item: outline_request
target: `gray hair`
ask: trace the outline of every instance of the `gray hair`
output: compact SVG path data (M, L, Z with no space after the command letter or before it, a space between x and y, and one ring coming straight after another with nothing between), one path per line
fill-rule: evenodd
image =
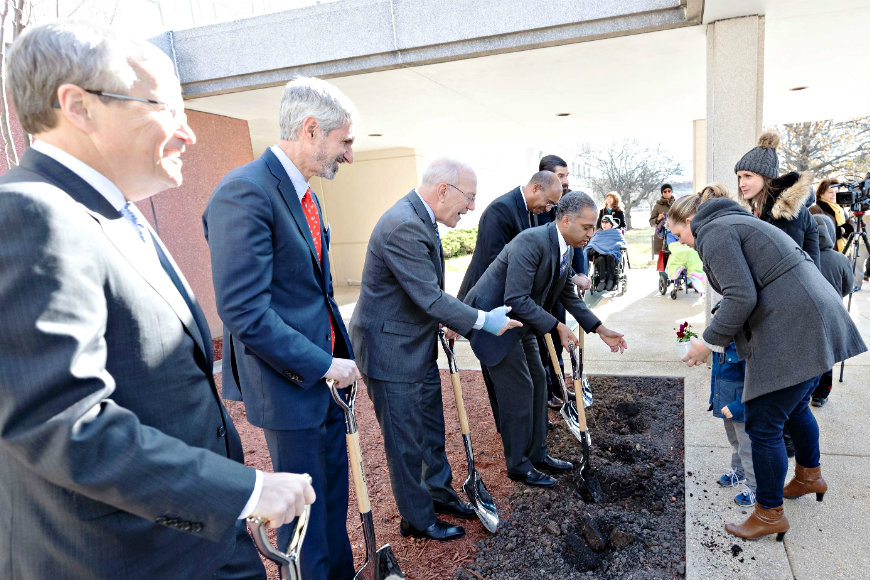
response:
M279 108L280 139L287 141L297 141L304 120L308 117L313 117L320 127L324 136L328 135L331 131L357 122L359 118L358 111L350 99L335 86L318 78L297 76L286 84L283 91Z
M22 126L28 133L37 134L56 127L56 113L57 91L61 85L72 84L87 89L126 94L138 79L138 73L133 63L160 51L146 42L124 38L114 31L88 22L69 20L29 28L13 44L8 55L8 76L11 97Z
M573 217L589 209L597 213L597 206L590 196L582 192L572 192L565 193L559 202L556 206L556 219L559 220L565 215Z
M561 183L554 172L547 170L542 170L535 173L529 181L529 185L539 185L545 189L548 187L557 186L561 190Z
M474 170L467 164L461 161L447 157L441 157L432 162L425 170L421 179L421 186L426 187L432 187L440 183L455 184L460 178L460 173L464 171L474 175Z

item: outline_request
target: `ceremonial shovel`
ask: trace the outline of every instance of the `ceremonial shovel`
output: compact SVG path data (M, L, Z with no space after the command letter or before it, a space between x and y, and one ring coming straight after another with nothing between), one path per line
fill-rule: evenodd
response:
M368 492L354 410L357 388L356 381L348 389L348 402L346 403L331 379L326 380L334 400L345 413L347 447L362 526L366 549L366 558L361 568L354 576L354 580L400 580L405 578L388 543L377 550L371 507Z
M548 349L555 375L557 376L565 398L565 402L559 411L571 431L580 442L582 453L580 467L580 475L593 502L598 503L605 499L599 482L590 465L590 451L591 439L588 431L584 405L574 405L568 398L563 375L559 365L552 339L548 332L544 337ZM582 398L582 366L578 369L575 350L573 345L569 345L573 370L575 394L579 393ZM580 349L582 352L582 344L583 338L582 329L579 339L581 343Z
M439 336L442 346L448 361L459 420L468 466L468 476L463 485L463 489L478 517L486 529L492 533L496 533L499 522L499 518L494 501L484 484L474 465L474 458L467 415L465 409L460 379L453 351L446 338L445 330L439 329Z
M283 580L302 580L299 557L307 528L310 511L310 505L306 505L302 514L298 518L294 534L286 552L282 552L273 546L267 537L265 525L266 521L258 517L250 517L246 520L251 526L254 543L264 557L276 563L279 568L279 577Z

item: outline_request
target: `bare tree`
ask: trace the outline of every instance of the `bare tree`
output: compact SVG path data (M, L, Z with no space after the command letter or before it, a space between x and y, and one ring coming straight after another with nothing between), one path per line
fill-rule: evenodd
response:
M843 121L828 120L787 124L780 127L781 143L777 149L784 170L803 171L812 171L817 177L832 176L863 176L870 168L870 116Z
M631 229L631 207L645 201L654 202L654 196L659 194L660 185L671 176L681 172L681 166L662 150L659 144L655 148L643 147L635 140L626 139L602 151L590 151L587 147L586 152L580 154L591 171L589 182L596 197L601 198L609 191L619 191L625 208L626 229Z
M29 0L3 0L3 7L0 13L0 136L2 136L4 159L7 170L18 163L18 154L10 122L10 114L7 93L7 75L6 62L7 30L11 33L11 39L8 39L10 45L30 22L32 7Z

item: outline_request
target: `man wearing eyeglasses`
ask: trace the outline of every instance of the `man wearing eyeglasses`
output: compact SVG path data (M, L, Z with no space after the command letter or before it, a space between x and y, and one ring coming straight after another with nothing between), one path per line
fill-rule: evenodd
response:
M478 233L475 247L471 261L460 286L457 296L461 301L508 242L522 231L537 225L537 216L552 209L561 199L563 189L559 178L554 172L546 170L536 172L526 185L517 187L492 201L482 214L478 226ZM491 379L487 370L483 368L483 374L497 430L500 431L498 407Z
M444 158L435 161L424 171L420 185L398 201L378 221L370 237L362 277L360 296L349 326L354 352L383 434L392 489L401 518L400 535L444 541L463 537L464 529L435 518L438 512L462 518L476 517L470 505L461 501L452 487L452 471L446 456L441 383L437 363L437 334L439 323L463 336L476 328L495 335L522 324L506 317L508 308L495 306L488 313L471 307L444 292L444 259L437 224L455 227L462 215L474 208L477 180L474 171L464 163Z
M266 474L245 466L240 438L220 401L213 376L211 335L201 309L165 247L132 203L181 184L181 154L196 140L183 112L180 87L170 60L151 44L129 40L87 23L61 22L29 29L16 40L8 55L10 93L23 128L36 139L17 166L0 180L0 421L0 578L265 578L265 572L245 528L244 516L258 515L276 524L292 521L315 496L306 475Z

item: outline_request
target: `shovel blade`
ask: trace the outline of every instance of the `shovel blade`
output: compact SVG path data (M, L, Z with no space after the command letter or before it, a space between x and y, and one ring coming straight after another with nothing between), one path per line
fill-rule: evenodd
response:
M577 413L572 403L565 403L560 410L560 413L569 429L582 444L586 441L586 432L580 429Z
M488 491L482 479L476 469L468 476L463 485L463 489L470 503L482 524L491 533L496 533L499 522L499 518L494 500Z
M584 437L582 448L582 458L580 472L581 478L585 485L586 490L593 503L600 503L604 500L604 496L599 479L590 464L590 448L588 440Z
M403 580L405 577L401 570L389 544L386 544L376 551L374 561L367 560L356 574L353 580Z

